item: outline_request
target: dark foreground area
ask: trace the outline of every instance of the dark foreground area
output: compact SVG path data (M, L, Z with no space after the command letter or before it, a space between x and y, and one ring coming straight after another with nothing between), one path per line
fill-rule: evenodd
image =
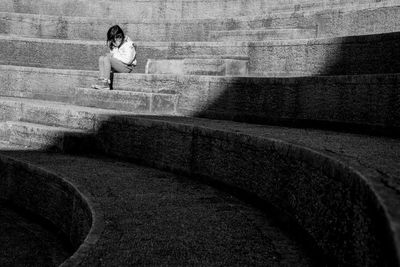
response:
M59 234L50 226L45 222L19 209L17 209L5 202L0 200L0 266L4 267L9 266L58 266L73 253L69 247Z
M313 252L298 239L282 228L271 215L227 193L185 177L130 163L117 161L113 159L76 156L62 154L27 151L13 152L9 151L3 153L58 174L85 191L84 192L95 205L95 212L101 215L103 229L97 242L78 265L85 266L130 266L134 265L205 266L237 265L270 266L314 266L319 265L314 258ZM21 216L2 205L1 210L1 246L0 266L32 265L41 266L58 265L67 255L60 243L45 230L28 222Z

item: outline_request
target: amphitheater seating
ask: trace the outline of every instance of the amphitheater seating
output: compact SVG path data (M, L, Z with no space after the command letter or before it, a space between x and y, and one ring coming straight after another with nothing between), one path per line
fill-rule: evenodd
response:
M64 176L74 175L74 171L52 176L57 170L43 152L35 152L42 161L28 158L31 151L90 152L136 162L167 171L201 179L257 201L266 201L297 225L328 260L341 265L400 265L398 193L400 114L400 4L393 0L322 1L296 0L243 0L91 1L5 0L0 2L0 137L2 146L12 150L26 150L30 153L3 151L0 160L6 169L16 165L45 176L48 171L53 180L81 182ZM65 264L74 265L95 261L96 242L102 242L99 231L111 229L97 216L105 211L97 203L96 189L72 185L73 201L83 202L78 206L83 221L76 232L71 225L61 230L72 237L76 252ZM131 74L113 74L113 90L101 91L88 88L96 81L98 56L106 52L105 33L112 24L119 24L138 45L138 65ZM12 186L5 185L0 174L0 193L16 205L25 206L28 201L22 196L14 196ZM40 214L46 213L40 203L27 208ZM124 261L122 248L116 246L115 253ZM54 154L67 160L73 162L73 156ZM61 223L45 214L57 227ZM89 220L93 230L87 239ZM127 225L131 218L119 218Z

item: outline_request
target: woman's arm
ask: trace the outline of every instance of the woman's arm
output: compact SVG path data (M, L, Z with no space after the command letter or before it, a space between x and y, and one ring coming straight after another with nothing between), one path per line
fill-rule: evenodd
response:
M125 64L132 65L136 66L136 45L129 39L126 41L117 49L116 48L112 50L113 57L125 63Z

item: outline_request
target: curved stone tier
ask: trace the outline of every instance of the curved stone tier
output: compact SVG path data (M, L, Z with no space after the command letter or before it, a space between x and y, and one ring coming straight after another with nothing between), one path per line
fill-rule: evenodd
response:
M329 75L344 75L367 74L394 73L400 72L400 48L399 33L382 34L335 38L329 38L305 40L279 40L264 42L232 42L228 43L214 42L158 42L138 43L138 64L133 72L144 73L148 59L161 59L192 58L197 55L216 56L226 55L226 57L249 57L248 70L249 75L268 76ZM93 70L98 69L98 56L107 52L107 48L103 42L99 41L58 40L16 37L12 36L0 36L0 49L1 53L0 64L5 64L49 68Z
M99 91L80 87L90 85L95 79L97 73L88 71L57 70L4 66L0 66L0 82L3 86L0 95L10 97L36 98L92 107L122 110L145 114L168 114L196 116L250 122L282 124L296 126L326 127L349 131L357 131L397 136L400 132L399 74L381 75L366 75L286 78L241 77L220 77L198 76L125 74L114 75L114 91ZM17 104L21 101L1 99L2 113L29 114L37 114L29 107L36 104ZM45 118L50 109L59 109L61 114L67 113L73 120L82 115L68 112L69 106L56 108L43 103L36 106L43 106L45 111L38 118ZM29 87L22 81L21 76L29 81ZM13 117L2 117L8 120Z
M59 231L71 245L75 253L66 261L79 257L86 252L97 241L101 228L101 218L98 213L95 213L91 202L72 184L59 176L28 163L20 161L1 155L0 158L0 163L2 171L0 177L0 193L1 199L12 205L27 211L39 217L52 225Z
M79 0L72 2L68 0L55 1L43 0L34 1L28 0L20 0L16 2L12 0L3 0L0 4L0 10L10 12L40 14L69 16L92 17L115 17L123 19L127 18L141 20L159 20L167 19L176 20L198 18L212 18L262 15L266 13L280 11L289 11L294 12L316 10L339 7L348 7L391 6L399 3L395 0L382 0L378 2L374 0L353 0L347 1L325 0L318 1L302 0L251 0L169 0L155 1L151 0L131 1L124 0L112 1L107 0L95 1Z
M324 251L334 259L352 266L382 265L399 265L398 223L399 217L398 207L399 201L398 186L395 182L400 160L396 151L400 149L398 140L389 140L359 136L344 135L327 132L267 127L256 125L233 124L229 122L178 118L168 120L163 118L153 119L129 117L123 116L104 122L98 132L98 137L105 152L123 158L128 158L160 168L199 177L206 177L255 195L275 205L281 212L291 214ZM119 126L123 125L123 130L119 132Z
M136 41L170 42L175 41L181 42L186 41L215 41L217 36L222 34L235 36L243 40L250 40L255 31L259 40L266 40L271 37L283 39L298 38L329 37L358 35L391 32L400 30L399 22L400 18L399 6L383 6L377 2L376 6L365 8L358 6L351 8L326 9L312 12L298 12L274 13L257 16L256 15L241 17L206 19L189 19L177 21L173 20L145 21L132 18L126 20L111 18L81 17L55 16L20 13L0 12L0 33L29 37L57 39L100 40L105 40L106 31L111 25L118 24ZM274 31L281 34L271 35L268 31ZM288 29L292 29L287 34ZM306 35L298 34L302 32ZM263 31L267 32L260 35Z
M399 140L314 130L293 129L210 120L186 118L123 116L114 116L102 121L94 136L98 144L91 148L110 155L139 162L163 169L204 179L217 184L253 201L261 200L266 201L276 207L281 215L295 221L307 232L329 261L354 266L399 265L398 223L400 216L398 209L400 201L396 180L400 159L397 152L400 147ZM99 259L89 257L97 254L97 246L93 246L81 261L92 262ZM42 165L47 162L38 154L38 164ZM33 162L32 154L27 154L23 157ZM70 170L68 165L64 166L66 160L62 160L59 164ZM113 229L121 229L114 224Z

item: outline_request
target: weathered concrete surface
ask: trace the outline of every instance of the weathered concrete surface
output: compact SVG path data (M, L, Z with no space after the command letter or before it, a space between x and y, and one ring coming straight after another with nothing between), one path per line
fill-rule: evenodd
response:
M81 194L75 186L61 177L39 168L35 167L28 163L24 162L16 161L7 157L1 156L0 164L1 166L0 183L1 201L5 201L10 205L25 210L30 213L35 215L38 219L51 225L61 236L69 245L72 250L77 250L80 245L84 242L92 242L96 240L99 233L95 231L100 227L92 226L92 219L97 217L93 210L94 205L86 197ZM45 247L42 249L41 253L46 253ZM90 238L86 238L90 232ZM71 250L67 253L71 256ZM62 243L57 242L59 247ZM24 240L18 240L20 243ZM33 266L37 265L36 261ZM40 250L42 248L34 248Z
M266 29L244 30L236 30L214 31L210 31L210 40L215 41L225 42L244 41L265 41L269 40L290 39L308 39L317 37L316 27L309 29L292 28L290 29Z
M397 222L400 218L398 210L399 200L397 178L399 171L399 156L400 146L398 140L328 132L252 125L236 124L228 122L180 118L157 118L153 120L144 118L117 117L103 125L98 134L107 153L125 158L130 158L156 167L214 179L229 185L243 189L271 202L281 210L293 215L327 253L341 262L354 266L377 265L398 264L398 233ZM122 124L124 129L118 130Z
M97 117L95 121L96 131L89 135L68 129L37 125L21 122L7 122L9 132L2 130L1 137L19 145L39 148L43 150L80 151L98 150L127 159L131 159L157 167L185 173L191 176L209 177L230 186L236 187L271 202L281 210L295 218L313 237L328 254L342 262L363 266L372 262L395 261L390 254L393 240L392 231L398 231L394 227L397 217L397 198L393 196L396 186L392 184L398 172L398 152L400 148L397 140L310 130L290 129L284 128L187 118L150 118L116 114ZM77 118L62 115L62 110L68 110L68 105L61 105L60 115L48 108L52 106L26 100L8 99L8 103L3 110L2 118L19 119L17 110L33 111L37 114L36 122L39 124L45 114L50 115L43 122L69 125L68 120ZM83 118L90 116L90 109L70 107L73 115L85 110ZM27 113L26 119L34 120Z
M188 57L196 55L228 55L249 57L249 75L283 75L287 76L300 74L307 75L340 75L363 74L394 73L400 72L400 48L399 33L388 33L384 34L307 40L277 40L265 42L231 42L227 43L211 42L178 42L166 43L160 42L138 43L138 64L134 71L144 73L147 59L166 59ZM97 41L50 40L42 40L35 38L25 38L9 36L1 36L0 41L0 64L5 64L38 67L69 69L98 70L98 57L106 52L105 42Z
M93 149L95 142L93 136L87 133L87 131L60 127L61 126L56 127L17 121L8 121L0 123L0 135L4 141L31 149L36 149L52 151L85 151L89 149Z
M118 24L122 27L125 33L135 41L153 41L157 42L168 41L206 41L208 37L209 28L215 27L224 22L216 20L197 20L177 21L173 20L155 21L151 20L147 21L139 20L133 17L123 21L113 18L79 17L39 15L34 14L18 13L0 12L0 33L21 36L38 38L61 39L92 40L100 40L105 42L107 30L113 25Z
M384 34L321 39L305 40L271 41L269 42L248 42L249 49L248 54L250 59L249 64L249 73L257 74L258 73L262 76L269 74L284 74L289 76L292 73L302 73L305 75L342 75L363 74L396 73L400 65L398 60L400 48L399 33Z
M96 72L53 70L49 69L15 68L4 66L3 86L0 91L0 95L7 96L29 98L48 100L71 103L72 104L109 109L115 109L129 111L144 114L176 114L177 108L179 97L175 92L150 91L118 90L99 90L91 89L90 85L94 83L98 74Z
M55 232L49 229L48 225L30 215L27 216L26 212L22 212L9 205L4 201L0 199L0 266L58 266L64 262L67 258L71 256L73 252L64 238Z
M98 141L99 149L110 155L137 161L159 168L186 174L192 177L201 177L217 181L229 187L238 188L269 202L275 206L284 214L290 215L308 232L330 260L337 260L337 264L347 264L353 266L380 265L398 265L399 244L397 223L400 219L398 186L396 181L400 170L399 159L400 144L398 140L385 138L322 131L243 124L230 122L188 118L180 118L124 116L116 116L103 122L95 136ZM63 158L53 170L72 169ZM24 155L26 159L44 164L50 162L37 156L30 160L32 153ZM106 243L111 250L112 243ZM74 158L73 162L82 162Z
M322 0L318 1L302 0L282 0L278 1L270 0L257 0L253 1L239 0L189 0L170 0L154 1L150 0L142 1L118 1L118 5L113 1L94 1L76 0L73 3L67 0L63 0L55 2L47 0L40 0L36 1L26 0L20 0L16 2L12 0L3 0L0 6L0 10L12 12L71 16L94 17L104 17L135 18L140 20L149 19L157 20L168 19L207 18L244 16L253 15L262 15L269 12L281 10L295 12L301 11L316 10L335 7L373 6L379 5L384 6L389 6L398 4L397 0L382 0L378 3L374 0L354 0L348 1Z
M54 16L20 13L0 12L0 33L21 36L52 39L57 38L63 39L100 40L104 41L106 32L111 25L119 24L134 41L167 41L210 41L209 35L214 31L235 31L242 34L242 37L259 30L282 28L315 29L315 33L306 37L325 37L346 36L400 31L400 6L386 6L380 2L373 6L358 5L351 8L331 8L312 12L308 11L284 12L276 12L260 15L253 15L242 17L219 17L212 19L196 19L190 18L178 21L174 20L142 20L132 17L125 20L109 18Z
M65 262L63 266L99 266L162 265L254 265L271 266L276 265L317 266L323 262L316 261L308 255L307 247L297 241L298 236L286 233L277 226L275 218L226 193L184 177L124 162L103 158L78 157L52 153L5 151L1 154L13 157L52 172L74 184L92 203L93 211L96 215L93 225L97 230L92 234L91 241L87 240L74 256Z
M25 38L13 36L2 36L0 39L0 57L1 55L0 64L4 64L25 66L64 69L98 70L98 57L108 52L107 48L104 41L53 40L47 39L29 38ZM145 72L145 66L148 58L167 58L198 55L227 55L246 56L247 47L239 43L235 44L211 43L203 43L189 42L185 43L163 42L149 42L145 43L138 43L138 53L137 58L138 64L133 71L143 73Z
M399 134L400 111L399 74L383 75L370 75L282 78L190 76L163 75L119 74L114 76L114 87L122 91L98 91L90 89L82 89L77 86L88 86L96 77L96 72L41 69L6 66L0 66L1 95L6 96L63 101L73 104L88 105L95 107L121 109L125 107L129 110L139 113L138 109L134 110L127 95L131 93L143 92L153 97L153 110L147 110L147 114L175 114L262 123L287 123L287 125L329 126L349 130L375 131L388 134ZM165 101L158 102L155 96L165 97ZM13 108L8 106L3 108Z
M233 59L227 58L217 58L213 59L211 55L211 58L197 58L175 59L164 59L160 60L154 59L148 59L145 72L147 74L166 74L189 75L200 75L223 76L246 76L248 73L248 60Z
M345 36L362 35L380 33L396 32L400 30L400 26L399 22L400 18L400 6L397 4L393 6L368 6L358 5L353 8L329 8L322 10L297 12L271 13L266 15L242 17L238 17L227 19L219 25L217 21L215 22L218 26L219 30L253 30L271 28L293 27L294 28L316 28L317 32L317 37L334 37Z

